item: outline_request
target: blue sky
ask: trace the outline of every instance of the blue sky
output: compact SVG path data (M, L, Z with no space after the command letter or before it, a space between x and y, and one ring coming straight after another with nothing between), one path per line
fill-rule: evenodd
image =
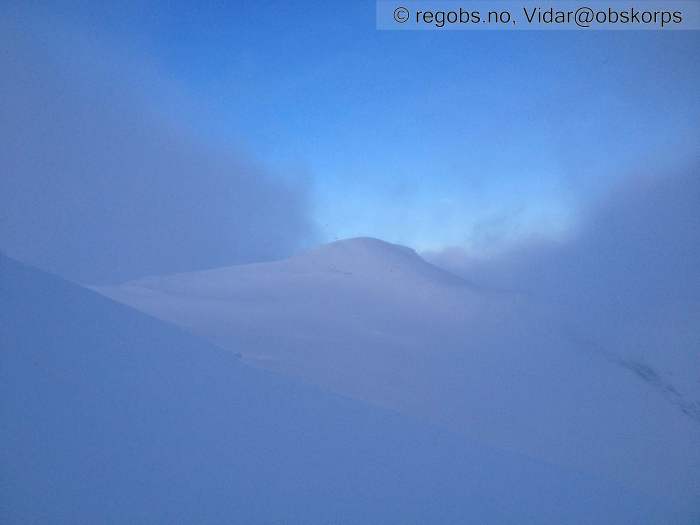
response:
M697 161L700 109L698 92L700 39L697 32L438 32L384 32L375 30L375 5L368 1L326 2L146 2L37 4L42 17L74 27L127 56L137 57L189 101L184 108L191 130L207 142L241 150L282 177L300 177L312 182L312 215L323 241L366 234L426 250L454 245L481 250L529 235L559 235L576 223L578 209L624 176L664 172ZM165 102L156 110L166 114L173 109Z

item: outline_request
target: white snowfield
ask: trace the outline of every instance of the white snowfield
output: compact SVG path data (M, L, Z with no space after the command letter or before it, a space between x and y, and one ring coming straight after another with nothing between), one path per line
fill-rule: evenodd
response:
M244 364L230 352L215 347L176 328L55 277L44 274L0 255L0 414L0 524L94 524L418 524L691 524L694 517L689 510L599 477L475 443L457 434ZM328 278L321 287L307 296L306 313L316 312L318 324L335 318L336 325L320 330L305 356L292 356L298 341L265 350L282 369L293 364L312 378L327 370L327 382L357 388L354 372L378 398L422 412L462 381L460 393L478 388L462 375L465 363L443 352L457 348L439 343L427 348L442 363L439 367L419 357L420 343L373 331L397 329L381 302L374 312L358 311L345 327L347 335L364 315L375 321L357 335L357 345L326 346L327 353L337 352L341 367L353 363L344 353L353 350L359 363L346 372L330 369L319 345L343 343L343 336L332 331L343 323L332 316L353 305L318 303L341 291L354 297L365 290L349 284L338 290L333 280L349 277L339 269L306 267L303 258L287 266L266 289L269 295L261 300L228 280L216 298L206 298L211 289L201 289L203 314L218 300L217 312L226 312L227 298L260 308L279 296L275 287L295 275L307 284L308 272L320 272ZM426 287L418 303L444 294L428 282L454 285L454 280L418 263L412 270L394 268L397 279L374 280L399 294L401 279ZM251 323L244 348L254 352L275 333L282 342L305 311L286 311L281 303L270 312L291 320L271 326L256 346ZM466 406L495 405L489 394L521 388L507 385L518 374L507 370L490 381L477 381L484 390ZM421 408L416 402L430 382L421 375L445 371L449 360L453 372ZM424 339L438 329L427 319L416 319L412 331ZM682 426L650 398L647 409L654 418ZM546 403L530 416L546 422L557 416ZM655 444L650 451L660 461L667 460L666 444ZM478 412L468 417L461 413L455 429L484 415ZM481 358L485 371L494 373L497 360ZM454 400L437 419L459 412ZM408 252L393 252L397 262L415 259ZM391 364L397 374L384 377L387 387L377 385ZM261 268L246 268L242 273L263 278ZM401 391L409 382L416 385L414 398ZM258 311L246 320L261 323L264 312ZM198 287L196 275L180 291ZM599 385L615 393L625 391L615 385ZM509 410L491 417L504 420L513 413ZM512 423L514 432L522 431L520 418ZM371 251L361 267L373 264ZM306 370L300 363L302 357L312 363ZM531 435L511 436L533 442ZM227 276L228 270L205 276Z
M507 291L479 288L422 260L413 250L374 239L362 238L332 243L287 260L151 278L98 289L100 293L202 336L225 350L242 354L244 362L288 375L339 394L439 426L471 443L476 442L614 483L663 502L678 511L681 521L697 519L700 513L700 420L694 399L686 399L651 368L630 358L628 349L601 349L556 323L549 313L527 297ZM570 493L571 502L585 497Z

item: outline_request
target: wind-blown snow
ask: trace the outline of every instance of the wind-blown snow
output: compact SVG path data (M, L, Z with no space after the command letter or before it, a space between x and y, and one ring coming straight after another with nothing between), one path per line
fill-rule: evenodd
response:
M245 361L304 379L330 390L438 424L469 438L538 459L587 472L663 498L688 514L697 510L700 475L700 424L657 387L594 346L587 344L560 327L526 297L504 291L481 289L424 261L413 250L370 239L340 241L284 261L144 279L99 291L113 298L202 335L222 347L242 354Z
M0 256L0 407L4 426L0 438L0 521L4 524L45 523L241 523L356 524L491 523L669 523L682 523L684 517L654 500L600 479L483 447L457 436L242 364L237 358L161 322L70 284Z

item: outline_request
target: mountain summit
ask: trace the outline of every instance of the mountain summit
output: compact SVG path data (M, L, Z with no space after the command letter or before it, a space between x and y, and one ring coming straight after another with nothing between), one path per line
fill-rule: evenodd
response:
M462 279L425 261L411 248L370 237L358 237L336 241L322 245L289 259L288 263L294 267L338 272L347 275L359 275L384 279L394 274L399 274L405 277L412 275L419 278L447 284L461 285L466 284Z

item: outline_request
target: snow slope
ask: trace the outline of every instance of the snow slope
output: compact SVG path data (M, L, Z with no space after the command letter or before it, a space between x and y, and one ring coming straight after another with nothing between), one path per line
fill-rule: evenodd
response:
M592 345L551 322L527 297L501 290L482 290L426 262L411 250L374 239L353 239L330 244L284 261L144 279L101 290L106 295L205 336L222 347L242 353L245 360L270 369L284 372L343 394L442 424L473 439L551 462L591 472L664 497L685 509L697 509L700 490L700 421L669 396L668 388L647 380L634 363L621 362L618 355Z
M620 361L617 355L589 344L553 323L528 297L501 290L483 290L424 261L412 250L373 239L352 239L326 245L288 260L145 279L98 290L104 294L201 335L223 348L241 353L245 361L293 376L353 398L436 423L470 439L608 479L664 499L689 515L700 509L700 422L658 384L645 379L645 370Z
M687 518L655 500L589 476L476 445L447 432L244 365L235 356L165 324L78 287L0 256L0 412L3 421L0 436L0 521L4 524L49 523L131 523L361 524L414 523L668 523L682 523Z

